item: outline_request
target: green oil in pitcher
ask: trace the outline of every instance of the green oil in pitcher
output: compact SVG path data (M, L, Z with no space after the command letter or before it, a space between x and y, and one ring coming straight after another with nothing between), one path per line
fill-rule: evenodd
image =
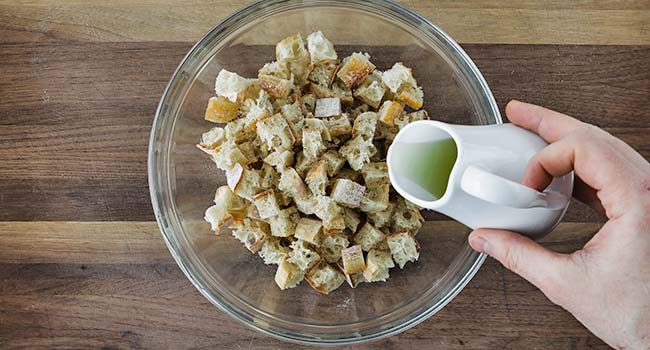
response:
M390 146L394 148L393 153L395 154L394 165L395 172L415 183L435 197L439 199L443 196L446 190L451 172L457 158L457 148L455 142L451 137L445 139L429 142L414 143L402 142L395 142Z

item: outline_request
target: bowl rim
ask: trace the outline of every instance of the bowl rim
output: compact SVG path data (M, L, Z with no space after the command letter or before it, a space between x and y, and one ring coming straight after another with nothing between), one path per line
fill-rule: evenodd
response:
M148 172L149 188L153 210L164 241L177 264L198 291L214 305L233 318L250 328L278 339L306 345L333 345L352 344L385 338L411 328L422 322L436 313L445 306L466 286L482 265L486 258L484 253L475 253L476 258L466 272L446 295L432 306L407 314L408 319L398 318L401 322L364 334L355 334L351 336L338 338L323 338L310 334L288 332L281 327L272 327L257 315L249 313L223 299L223 295L219 293L218 297L205 289L200 277L192 267L192 258L183 254L176 243L168 215L169 208L175 207L172 200L164 202L162 183L169 180L165 160L169 153L169 149L164 153L165 145L158 141L165 129L173 130L173 122L170 128L165 128L170 122L168 114L169 106L167 102L171 95L189 80L183 68L190 64L207 43L218 38L222 39L243 26L260 11L272 11L286 7L293 9L316 7L340 7L360 9L372 9L390 12L405 24L404 17L415 20L418 25L413 27L437 38L445 45L445 49L453 53L465 70L480 93L488 108L485 112L491 116L498 125L503 123L497 104L484 78L474 63L460 46L446 33L423 16L406 7L388 0L378 0L371 2L359 0L259 0L228 16L213 27L197 41L180 62L166 86L156 110L149 142L148 155Z

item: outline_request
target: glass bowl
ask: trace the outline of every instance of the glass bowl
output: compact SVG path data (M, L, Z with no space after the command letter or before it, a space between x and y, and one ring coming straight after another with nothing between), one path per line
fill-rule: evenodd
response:
M345 284L329 295L318 294L305 282L293 289L282 291L274 284L275 266L264 265L260 257L250 253L234 238L227 234L215 235L203 220L204 210L211 205L216 188L226 183L225 177L207 156L194 147L203 133L215 125L202 119L207 102L214 93L214 80L220 69L224 68L247 77L255 77L260 66L274 59L274 45L285 37L299 32L305 35L320 29L335 45L341 58L355 51L368 52L379 69L386 70L398 61L413 68L413 73L425 92L425 107L432 119L455 123L472 124L502 123L498 108L483 77L467 55L447 34L413 11L389 1L306 1L265 1L252 4L227 18L207 33L183 59L166 88L156 112L149 147L149 183L154 212L169 250L182 270L200 292L217 307L246 325L271 336L294 342L314 344L339 344L360 342L388 336L410 328L434 314L452 300L478 270L486 257L473 251L466 242L469 229L433 212L423 213L427 220L417 236L421 246L420 259L401 270L394 267L387 282L361 284L354 290Z

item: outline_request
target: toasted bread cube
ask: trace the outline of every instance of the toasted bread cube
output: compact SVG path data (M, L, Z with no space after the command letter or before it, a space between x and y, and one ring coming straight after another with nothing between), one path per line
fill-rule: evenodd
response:
M416 261L419 257L419 244L411 234L409 231L401 231L390 235L387 237L387 241L392 257L399 266L402 269L407 262Z
M336 75L347 87L353 87L359 82L368 74L376 68L369 60L369 54L353 53L352 55L344 59L340 68Z
M413 86L413 87L417 86L417 82L413 77L411 69L406 67L400 62L394 64L392 68L382 73L382 80L385 85L389 88L392 93L397 93L400 88L405 85Z
M389 183L388 168L386 162L372 162L364 165L360 171L366 183L371 183L375 184L380 183Z
M371 139L364 139L363 135L358 135L350 140L340 148L339 152L344 156L353 170L360 170L364 164L370 162L370 159L377 151Z
M300 215L294 206L288 208L280 210L278 214L274 216L269 219L271 234L276 237L289 237L295 234L297 224L300 219Z
M317 99L315 109L314 116L318 118L323 118L340 116L341 112L341 102L339 97L329 97L327 98L321 98Z
M285 259L279 265L275 275L275 281L279 288L283 290L296 287L304 278L304 272L296 265L291 263Z
M226 134L224 129L220 127L214 127L207 132L206 132L201 135L201 140L199 144L200 147L203 151L203 148L209 148L213 149L217 147L226 141Z
M303 240L312 244L317 247L320 246L322 237L322 230L323 226L321 221L307 218L301 218L298 222L294 236L299 239Z
M360 172L352 170L351 168L345 167L340 170L340 172L336 175L336 179L342 178L343 179L347 179L358 183L362 181L362 176Z
M255 205L248 205L246 208L246 217L252 219L258 220L262 220L257 209ZM241 222L241 220L237 220L235 221Z
M280 238L276 237L269 237L264 243L258 253L258 254L264 261L264 263L268 265L273 264L281 264L288 256L289 251L290 251L289 247L282 246Z
M354 210L349 208L343 208L344 210L344 214L343 212L344 218L345 226L352 234L356 233L356 232L361 221L359 214Z
M262 89L255 100L248 99L243 102L242 110L245 114L245 125L246 129L252 132L256 132L256 127L258 122L269 117L273 114L273 108L269 94Z
M318 62L336 60L337 58L337 54L331 41L326 38L321 31L317 31L310 34L307 38L307 45L310 56L311 62L313 64Z
M300 212L306 215L312 215L315 213L316 203L316 199L313 195L309 194L308 196L302 197L296 197L295 196L294 201L299 212Z
M395 213L393 217L392 227L394 231L402 231L407 230L415 234L421 227L424 220L421 214L419 209L413 205L409 205L407 201L400 197L397 202Z
M320 130L316 129L308 128L304 128L302 132L303 150L304 154L308 159L313 160L317 159L327 149L325 144Z
M306 272L305 278L312 287L319 292L324 294L328 294L339 287L345 280L344 275L336 268L323 261L318 264Z
M327 196L316 196L316 204L314 208L314 214L323 221L323 227L328 230L341 230L345 229L345 222L342 208L333 200Z
M334 137L338 137L346 135L350 135L352 132L352 126L346 113L343 113L339 116L327 119L325 122L328 128L330 135Z
M378 229L368 222L366 222L357 233L353 238L354 243L361 246L363 251L368 251L374 247L377 244L386 238L386 235Z
M403 86L398 92L395 98L396 100L406 104L410 107L414 109L420 109L423 105L423 101L424 95L423 91L421 87L413 86Z
M207 209L205 215L205 220L211 224L212 230L219 235L220 228L228 221L234 219L244 219L246 216L246 205L243 200L233 193L228 186L221 186L216 190L214 201L215 205Z
M273 189L270 189L257 194L253 198L253 202L257 209L261 219L267 219L278 214L280 210L276 196Z
M312 193L316 196L322 196L326 194L326 189L328 185L329 181L327 175L326 168L326 164L324 160L319 160L313 164L306 176L305 181Z
M305 197L308 193L307 188L301 178L298 174L295 169L291 168L286 168L282 173L278 185L278 189L291 197L295 199Z
M260 139L270 149L278 151L290 150L295 142L295 138L287 122L281 114L276 114L257 123L257 133Z
M396 125L388 125L382 122L377 124L375 135L373 140L376 141L380 140L384 141L381 144L387 149L390 145L396 136L399 131L399 127ZM383 154L386 152L381 152L379 153Z
M362 136L366 140L372 140L374 136L376 129L378 118L378 114L374 112L365 112L356 117L354 123L352 132L353 136Z
M325 162L327 174L330 178L334 176L342 169L345 164L345 159L335 150L329 150L321 155L321 159Z
M376 227L380 228L385 227L390 225L395 211L395 203L390 202L387 208L381 211L373 212L368 213L368 218Z
M266 74L259 74L258 79L261 87L267 92L271 95L277 98L283 98L288 96L292 89L294 84L292 80L287 80L279 78L278 77Z
M363 272L364 279L368 282L386 281L389 277L389 269L395 266L391 257L391 253L387 250L371 249L368 253L366 259L366 267Z
M335 96L339 97L342 104L347 105L353 105L354 101L353 93L351 88L347 86L339 79L335 79L332 85L331 89Z
M307 270L317 264L321 260L321 256L317 253L309 243L303 240L297 240L291 243L288 261L298 266L299 269L303 271Z
M292 165L294 160L293 157L293 153L290 151L274 151L267 156L264 160L265 163L274 167L275 167L278 172L281 172L288 168Z
M304 121L305 128L314 129L319 130L321 136L324 141L331 141L332 139L327 123L327 119L315 118L308 113L308 117Z
M354 92L354 96L367 104L375 109L379 107L382 100L386 91L386 86L382 83L381 73L375 70L373 73L366 76L361 82L357 88Z
M226 140L230 142L241 143L251 141L255 139L256 135L255 129L247 128L247 119L243 118L239 118L227 123L224 129L226 133Z
M320 254L327 262L331 263L335 263L341 259L341 250L349 246L349 242L348 237L345 233L338 232L331 234L324 234L319 249Z
M242 167L240 164L237 164L226 173L228 186L230 187L232 191L240 197L253 201L253 197L261 191L261 178L259 173L255 170Z
M235 143L231 141L227 141L220 146L216 148L212 154L212 157L217 167L222 170L228 171L238 164L241 165L245 165L249 163L249 160Z
M342 260L344 269L343 272L348 275L355 274L361 272L365 269L365 264L363 252L360 245L354 245L341 250Z
M248 164L256 162L261 159L260 158L260 151L259 146L255 144L251 141L247 141L239 144L237 146L242 153L247 159Z
M301 97L299 101L301 105L304 114L305 113L314 113L316 104L317 96L316 96L312 94L306 94Z
M232 235L245 245L246 248L253 253L259 251L267 237L270 236L270 229L268 224L262 221L247 218L242 221L238 221L233 227Z
M401 117L395 120L396 127L397 126L398 126L400 130L410 123L415 122L413 121L425 120L429 119L428 117L428 113L424 110L418 110L420 111L416 111L406 114L402 115Z
M388 207L389 203L390 185L387 183L370 183L366 182L367 189L363 196L361 200L360 207L361 210L368 213L382 211Z
M395 125L394 121L401 116L403 112L403 108L401 104L397 102L393 101L385 101L381 107L379 111L379 119L384 123L390 126L394 126Z
M294 167L296 171L301 177L305 177L308 171L314 163L315 159L308 157L304 154L304 151L302 151L298 153L296 157L296 161Z
M285 38L276 45L276 59L279 61L286 61L290 71L296 80L296 82L300 87L306 80L307 74L309 70L308 67L310 63L310 55L306 48L303 40L300 34L298 34Z
M339 204L343 206L351 208L355 208L359 207L362 198L365 192L366 188L358 183L345 179L337 179L334 183L331 190L330 196Z
M238 103L242 102L247 91L253 82L253 80L244 78L235 73L222 69L218 74L215 83L215 91L217 96L222 96L234 103Z
M332 89L328 87L322 86L314 83L310 83L309 88L309 94L314 96L318 99L325 98L332 98L336 97L336 95ZM315 110L316 104L314 104L314 111L313 111L315 114L316 108Z
M335 75L339 65L338 61L334 60L326 60L316 63L312 63L311 70L308 76L308 80L320 87L326 88L330 87L335 77Z
M220 123L229 122L238 117L239 103L232 102L224 96L219 96L210 98L208 104L205 114L205 120Z
M260 175L260 187L264 189L270 189L276 186L279 181L280 174L271 166L263 162L262 165L258 172ZM277 197L277 192L276 195Z

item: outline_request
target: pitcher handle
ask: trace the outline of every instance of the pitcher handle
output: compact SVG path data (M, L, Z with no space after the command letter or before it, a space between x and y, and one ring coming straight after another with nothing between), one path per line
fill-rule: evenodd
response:
M515 208L544 208L552 210L560 209L564 208L569 200L566 196L558 192L552 191L541 192L518 183L494 174L480 167L473 165L469 165L463 173L461 180L461 188L467 193L475 197L494 204Z

